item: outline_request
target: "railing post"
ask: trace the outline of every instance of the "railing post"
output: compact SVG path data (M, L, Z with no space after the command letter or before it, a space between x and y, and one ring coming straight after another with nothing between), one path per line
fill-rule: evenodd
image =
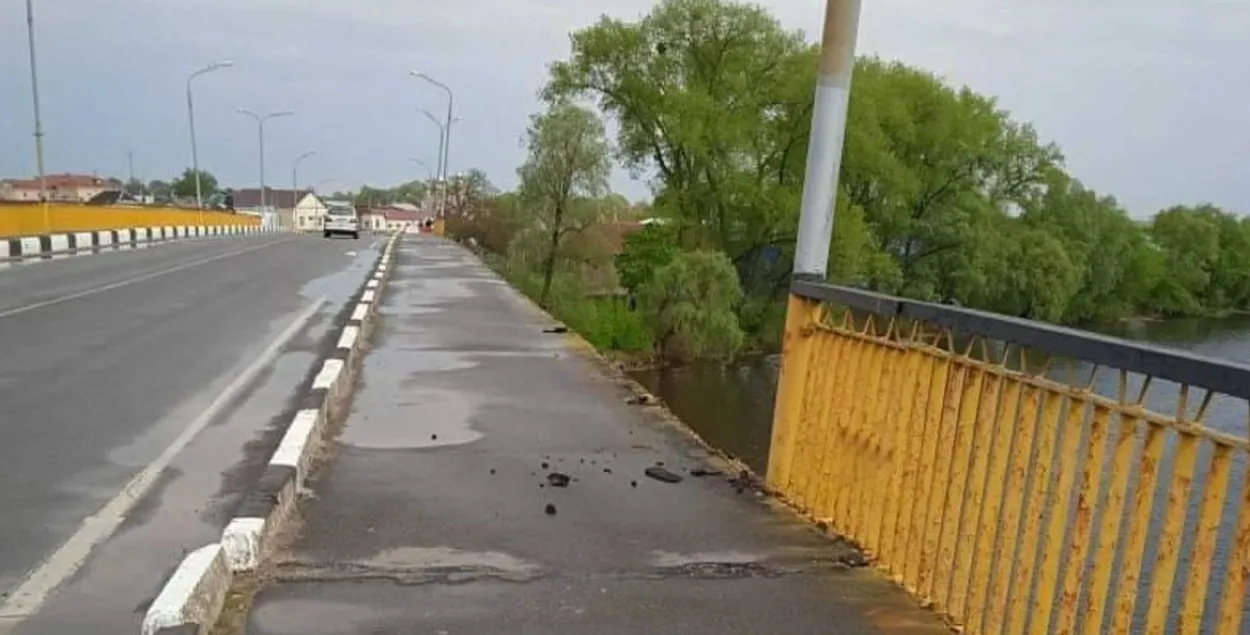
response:
M805 334L805 329L819 319L820 303L815 301L791 294L788 301L786 324L782 344L781 366L776 397L767 471L767 483L774 490L785 494L789 480L804 396L804 390L813 339Z

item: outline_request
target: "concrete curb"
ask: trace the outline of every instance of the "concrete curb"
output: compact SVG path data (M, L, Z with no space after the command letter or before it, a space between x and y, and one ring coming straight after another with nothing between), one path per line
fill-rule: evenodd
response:
M217 542L190 552L177 567L145 614L141 629L142 635L163 635L208 633L218 619L235 574L253 571L259 567L279 528L292 511L299 492L305 487L312 461L321 445L327 423L342 414L343 398L352 388L356 363L363 352L382 291L393 270L393 252L402 234L395 233L389 238L368 279L359 292L348 321L339 332L333 351L323 360L300 410L296 413L258 481L247 493Z
M240 224L215 226L170 226L73 232L6 238L0 238L0 262L18 262L26 260L61 258L110 250L129 249L148 244L207 237L247 235L280 231L275 229Z

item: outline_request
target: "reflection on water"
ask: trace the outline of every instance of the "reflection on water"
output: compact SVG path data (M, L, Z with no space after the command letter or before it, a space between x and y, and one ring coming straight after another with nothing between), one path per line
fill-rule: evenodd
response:
M700 365L632 373L633 377L662 399L668 407L710 444L743 460L761 475L766 470L775 393L779 367L778 355L748 357L729 365ZM1200 354L1250 365L1250 315L1230 318L1127 322L1101 331L1107 334L1181 349ZM1238 452L1214 561L1210 571L1213 588L1226 574L1232 526L1241 497L1236 495L1246 477L1245 455ZM1210 406L1205 425L1244 438L1250 414L1244 401L1217 398ZM1155 380L1145 402L1148 408L1169 416L1175 412L1179 388L1174 383ZM1192 519L1201 505L1211 447L1203 445L1188 507ZM1087 382L1091 369L1089 365L1065 363L1052 365L1048 375L1065 382L1073 375ZM1151 524L1148 553L1157 546L1167 488L1162 486L1157 492ZM1107 370L1095 374L1092 390L1115 399L1118 388L1118 374ZM1183 538L1177 580L1187 580L1194 537L1192 526ZM1213 592L1208 599L1203 632L1209 632L1218 594ZM1170 474L1175 455L1174 441L1161 461L1160 475ZM1144 379L1140 377L1129 377L1129 398L1133 400ZM1203 391L1191 392L1188 410L1192 417ZM1173 588L1172 606L1176 608L1183 583ZM1138 614L1143 613L1148 602L1138 602ZM1148 559L1143 582L1154 564ZM1169 628L1176 626L1174 613ZM1092 561L1083 563L1085 567L1095 566ZM1111 566L1118 567L1119 557Z

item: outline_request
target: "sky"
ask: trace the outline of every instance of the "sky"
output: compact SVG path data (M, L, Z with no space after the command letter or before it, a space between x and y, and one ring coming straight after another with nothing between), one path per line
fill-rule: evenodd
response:
M653 3L640 0L34 0L47 173L73 171L126 178L129 152L139 179L170 178L190 164L185 91L186 76L212 61L229 59L234 66L196 78L194 92L200 166L234 187L255 186L258 176L256 123L236 111L294 111L296 115L269 121L266 130L266 183L289 188L293 158L307 151L317 152L300 165L299 183L329 190L391 184L427 176L411 157L435 165L438 129L415 109L446 113L446 94L408 74L416 68L453 87L459 122L452 127L450 171L480 167L503 189L516 185L515 167L525 159L521 139L549 62L569 55L568 32L590 24L602 13L624 18L640 17ZM1250 213L1250 191L1245 178L1250 150L1250 0L864 0L858 51L919 65L999 99L1000 104L1063 148L1070 171L1089 186L1118 198L1134 216L1145 217L1170 204L1211 202L1239 213ZM33 117L24 7L20 0L0 4L0 177L34 175ZM824 3L819 0L760 1L788 27L818 37ZM613 186L631 199L645 198L648 187L620 172Z

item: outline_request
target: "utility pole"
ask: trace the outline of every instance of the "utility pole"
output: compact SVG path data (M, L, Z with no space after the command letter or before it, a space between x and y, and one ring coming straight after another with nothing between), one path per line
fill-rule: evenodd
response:
M827 276L828 259L834 221L836 195L842 158L860 11L862 0L827 0L815 101L813 109L794 264L794 277L822 279Z
M36 149L36 163L40 187L40 201L46 205L48 199L46 177L44 163L43 133L38 85L33 4L32 0L26 0L25 4L27 21L30 74L34 115L34 133ZM45 206L45 222L47 213Z
M834 222L835 203L843 149L860 11L862 0L827 0L804 181L793 273L794 279L823 280L827 278L828 260ZM802 334L819 316L820 304L792 294L788 300L768 465L767 480L770 486L779 487L790 479L790 460L797 442L795 416L799 412L813 344Z
M133 151L127 151L128 165L128 179L127 186L128 186L135 181L134 167L133 156Z

